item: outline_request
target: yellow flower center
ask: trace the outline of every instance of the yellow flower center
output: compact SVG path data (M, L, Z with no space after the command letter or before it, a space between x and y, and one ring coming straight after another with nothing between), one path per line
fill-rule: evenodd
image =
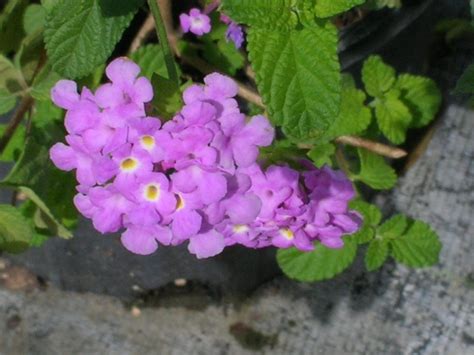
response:
M181 195L178 195L177 198L177 203L176 210L180 210L184 208L185 206L185 201Z
M124 159L121 163L121 169L126 172L130 172L136 169L138 165L138 161L136 159L132 158L126 158L128 159Z
M245 233L249 231L249 227L247 225L237 224L239 225L234 225L233 228L234 233L240 234Z
M151 201L153 202L158 200L160 196L160 187L159 185L151 184L149 185L147 185L145 189L145 196L146 200Z
M147 150L151 150L153 149L155 145L155 141L154 137L149 135L142 136L140 142L143 148Z
M289 240L292 240L294 238L294 234L290 229L286 228L284 229L280 229L280 234L285 238Z

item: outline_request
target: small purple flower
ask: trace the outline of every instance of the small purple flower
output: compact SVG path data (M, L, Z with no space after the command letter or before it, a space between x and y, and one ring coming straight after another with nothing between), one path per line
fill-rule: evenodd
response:
M234 22L231 22L228 26L228 28L226 32L226 37L227 41L232 41L237 49L240 49L244 41L244 34L243 30L241 26Z
M198 9L194 8L190 10L189 15L184 13L180 15L180 22L182 29L184 33L191 32L196 35L201 36L211 31L211 21L209 17Z

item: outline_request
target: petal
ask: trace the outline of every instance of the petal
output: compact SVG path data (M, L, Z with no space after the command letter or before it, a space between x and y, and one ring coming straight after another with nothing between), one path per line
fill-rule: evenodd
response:
M146 103L151 101L153 97L153 88L149 80L145 77L139 77L135 82L133 86L134 90L132 98L134 102L138 104L141 103Z
M235 97L238 91L238 87L234 80L228 77L218 73L208 74L204 79L206 85L205 89L205 93L212 99L219 98L228 98Z
M135 79L140 72L140 67L131 60L125 57L121 57L114 60L107 66L106 70L106 74L109 79L114 83L124 86L134 83Z
M117 212L115 209L99 209L94 213L93 220L93 224L96 230L97 230L103 234L117 232L122 226L122 214Z
M129 227L121 236L121 241L125 248L132 252L139 255L149 255L155 252L158 248L158 244L156 240L150 230L150 229L138 227Z
M240 167L244 168L249 166L255 163L258 157L259 153L259 149L254 145L249 144L246 140L240 139L234 143L233 141L232 150L233 154L236 164Z
M95 96L97 104L102 108L107 108L116 107L125 103L123 90L119 86L109 83L100 86L96 91Z
M220 201L226 195L227 191L227 180L222 174L218 173L209 173L205 172L202 176L202 178L199 184L199 190L201 199L204 204L208 205L212 203Z
M184 210L176 212L173 216L172 230L174 237L179 239L186 238L190 237L198 233L201 227L202 218L196 211L192 210Z
M259 115L251 118L251 119L241 133L241 135L254 144L260 146L270 146L274 138L275 133L274 129L266 117Z
M74 81L66 80L59 80L51 90L51 98L55 105L64 109L69 109L67 110L74 108L78 104L79 100L79 95L77 91L77 85Z
M248 224L254 222L256 218L259 214L262 207L262 201L255 194L251 193L246 193L248 194L235 196L226 204L227 208L227 213L233 224Z
M189 32L191 24L191 20L189 15L185 14L181 14L179 17L180 21L180 24L183 31L185 33Z
M160 222L161 218L156 211L154 207L150 204L145 204L140 207L131 210L127 215L129 222L134 225L146 226L150 226L155 225Z
M190 238L190 242L188 246L189 252L196 255L199 259L211 257L221 253L225 247L225 243L224 236L213 229L206 233L196 235Z
M71 171L77 167L77 163L76 152L70 147L62 143L56 143L50 150L50 159L54 162L55 166L62 170L67 171Z
M196 101L205 99L204 91L202 86L200 85L195 84L190 86L184 91L183 95L183 99L186 105L190 104Z
M84 217L88 218L92 218L97 209L91 202L88 196L86 195L80 194L75 195L75 196L73 200L74 204L77 209Z

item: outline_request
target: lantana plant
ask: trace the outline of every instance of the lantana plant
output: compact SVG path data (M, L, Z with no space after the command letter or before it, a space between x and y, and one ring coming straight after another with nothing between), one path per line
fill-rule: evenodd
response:
M379 208L363 200L362 184L376 190L393 188L397 175L386 159L400 159L407 153L396 145L403 144L408 130L428 125L440 107L440 93L432 79L410 74L399 74L377 54L366 59L361 71L362 89L349 74L341 73L337 52L338 18L349 10L377 8L363 0L229 0L201 2L201 7L182 1L174 10L169 0L128 1L96 0L44 0L39 4L11 0L0 17L0 66L5 76L0 79L0 112L13 112L10 123L0 126L2 160L15 162L0 186L13 189L13 205L0 204L0 248L13 253L41 245L53 236L71 238L79 214L90 220L96 230L103 234L119 232L123 247L146 258L160 247L186 244L189 252L199 258L210 258L237 244L251 249L278 248L277 260L287 276L307 282L330 278L346 269L355 258L359 245L367 244L365 260L368 271L377 269L390 257L413 268L436 264L441 246L436 234L426 223L397 214L383 222ZM6 35L18 39L7 44L1 41ZM19 33L7 33L12 26L21 26ZM151 36L155 28L158 42Z

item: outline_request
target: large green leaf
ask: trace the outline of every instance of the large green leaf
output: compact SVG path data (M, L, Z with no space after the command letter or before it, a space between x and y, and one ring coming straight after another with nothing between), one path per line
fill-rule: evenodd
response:
M338 114L340 105L340 68L337 56L337 30L330 22L320 22L311 27L306 27L286 32L281 32L259 28L249 28L248 39L249 57L255 72L258 87L272 119L275 124L282 126L285 133L290 136L297 138L313 138L320 137L328 128Z
M363 4L366 0L318 0L315 7L316 12L316 16L321 17L330 17L346 11L356 6Z
M441 244L436 233L431 228L428 224L416 220L404 235L391 241L392 251L392 256L399 262L411 267L424 267L433 265L438 262L439 255L441 248Z
M399 214L392 217L388 220L383 223L377 230L377 235L385 239L393 239L401 236L405 231L407 227L408 223L406 216Z
M22 21L25 10L28 4L28 0L9 0L4 7L2 12L0 15L0 51L4 53L12 52L18 50L25 32L23 30L23 25Z
M26 33L30 34L34 32L43 28L45 23L46 13L46 9L42 6L38 4L32 4L27 7L23 17L23 26Z
M294 0L223 0L223 9L234 21L252 26L264 27L270 29L274 29L280 31L293 28L297 25L298 21L297 13L293 11L294 7Z
M9 205L0 205L0 250L3 250L14 253L23 251L29 247L34 234L34 232L30 225L20 212L15 208Z
M46 20L45 41L48 54L53 70L68 78L79 78L91 73L95 67L105 62L108 57L121 37L123 32L133 18L136 8L128 13L115 16L105 16L98 0L61 0L48 15Z
M14 160L19 157L20 153L24 147L25 139L25 129L24 125L19 125L15 131L15 132L9 141L5 149L0 155L0 161L5 162L10 162ZM6 125L0 124L0 138L5 131Z
M321 244L316 245L315 250L311 252L302 252L295 248L285 249L278 250L277 257L278 264L286 275L291 278L296 280L309 282L323 280L331 278L340 273L350 266L354 259L357 251L357 243L351 236L344 238L344 247L340 249L331 249L326 247Z

